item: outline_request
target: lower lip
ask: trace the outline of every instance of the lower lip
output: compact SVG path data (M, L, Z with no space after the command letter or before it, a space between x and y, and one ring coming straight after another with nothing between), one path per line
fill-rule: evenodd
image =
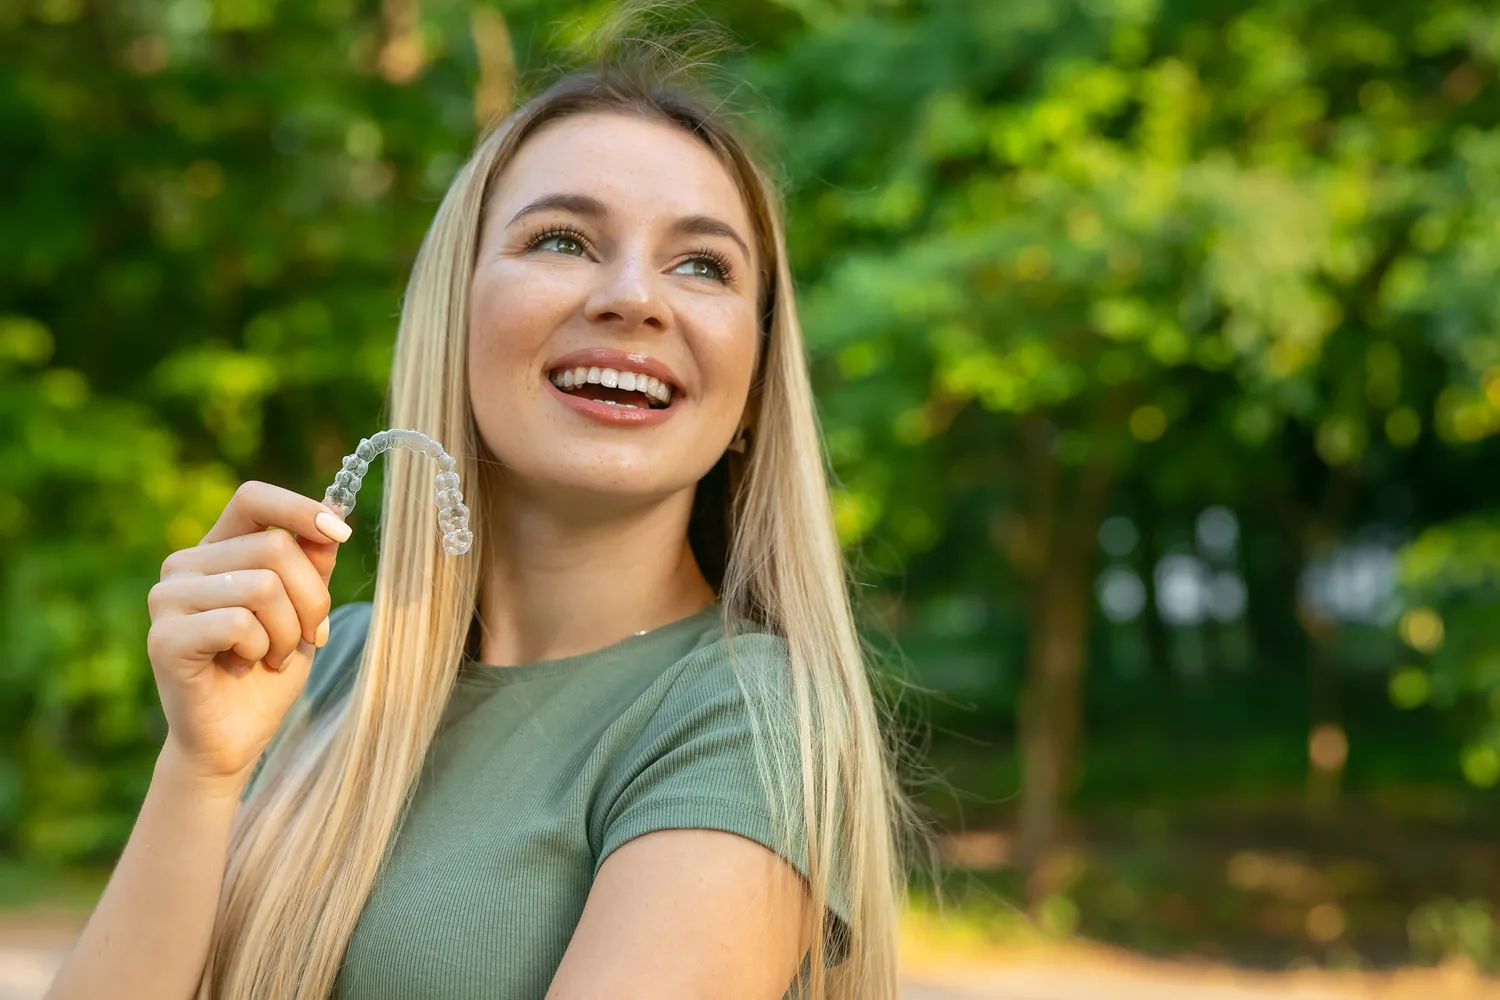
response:
M554 395L564 404L583 415L604 424L625 427L641 427L658 425L671 417L677 410L676 398L669 406L657 409L639 408L603 403L582 396L572 395L561 390L548 379L545 383Z

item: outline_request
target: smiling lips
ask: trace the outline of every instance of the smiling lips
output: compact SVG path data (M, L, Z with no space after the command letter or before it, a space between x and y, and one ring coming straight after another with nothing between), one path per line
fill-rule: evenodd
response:
M548 385L565 405L599 422L617 426L643 426L661 423L676 411L681 390L674 373L662 363L641 354L629 354L609 349L597 348L573 353L551 363L547 373Z

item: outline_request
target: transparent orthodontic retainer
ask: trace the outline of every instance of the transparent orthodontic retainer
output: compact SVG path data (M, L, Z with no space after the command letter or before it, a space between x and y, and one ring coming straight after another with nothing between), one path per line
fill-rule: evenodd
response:
M434 481L438 523L442 533L442 547L447 554L456 556L469 552L473 537L468 525L469 508L464 504L454 458L448 454L439 442L416 430L394 428L380 431L369 438L362 439L353 454L344 457L341 470L325 493L323 503L346 519L356 506L355 498L370 462L385 451L398 447L433 458L439 469Z

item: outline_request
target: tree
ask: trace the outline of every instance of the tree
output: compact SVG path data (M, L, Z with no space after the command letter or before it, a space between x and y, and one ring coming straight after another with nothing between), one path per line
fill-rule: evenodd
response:
M401 290L420 238L480 124L500 109L514 83L507 24L497 11L416 1L387 3L374 15L343 4L43 4L0 8L0 341L0 734L0 845L36 860L103 859L127 834L164 733L145 648L145 596L167 552L196 543L242 479L263 478L316 496L380 408ZM517 50L546 60L571 38L533 9L514 24ZM333 583L338 601L363 588L371 551L368 533L356 532ZM547 19L575 9L553 4Z
M1034 866L1054 844L1074 775L1096 530L1116 483L1162 475L1152 450L1195 457L1202 478L1243 503L1258 493L1247 451L1274 449L1305 427L1335 486L1311 507L1293 505L1289 531L1307 558L1350 526L1350 499L1369 487L1372 424L1398 449L1413 443L1429 403L1400 371L1430 367L1445 341L1432 301L1412 300L1408 239L1437 241L1444 225L1427 219L1424 186L1436 176L1474 177L1463 162L1489 146L1495 105L1488 84L1490 15L1471 5L1216 4L1209 7L1045 2L1025 5L942 3L904 5L898 15L830 20L764 62L763 88L790 119L782 145L794 152L798 262L808 281L805 324L820 356L845 538L899 564L954 530L966 496L983 496L993 548L966 551L979 564L1001 557L1028 599L1028 665L1019 750L1023 758L1021 859Z

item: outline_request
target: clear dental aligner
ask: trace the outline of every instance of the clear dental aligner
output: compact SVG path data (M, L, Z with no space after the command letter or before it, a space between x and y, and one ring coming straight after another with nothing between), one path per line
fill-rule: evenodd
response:
M345 519L355 507L355 498L371 460L383 452L398 447L434 458L439 470L435 478L435 498L444 551L450 555L462 555L471 548L473 537L468 526L469 509L463 502L455 461L438 442L417 430L394 428L377 432L372 437L361 440L354 453L344 457L341 470L325 493L323 502Z

